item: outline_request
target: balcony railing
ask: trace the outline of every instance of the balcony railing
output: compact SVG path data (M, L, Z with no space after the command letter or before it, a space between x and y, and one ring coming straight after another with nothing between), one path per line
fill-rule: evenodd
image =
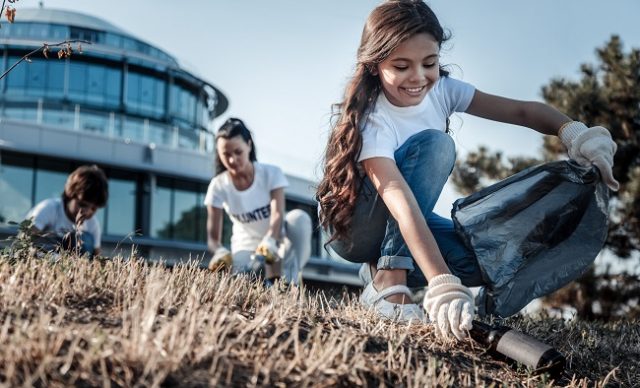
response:
M25 122L62 129L91 133L109 138L145 144L152 144L168 148L189 150L202 153L213 153L214 135L209 132L194 128L185 128L175 125L170 125L147 119L141 119L115 112L100 112L82 108L77 103L72 110L51 109L44 106L43 101L39 100L36 108L30 107L11 107L5 106L1 111L2 120Z

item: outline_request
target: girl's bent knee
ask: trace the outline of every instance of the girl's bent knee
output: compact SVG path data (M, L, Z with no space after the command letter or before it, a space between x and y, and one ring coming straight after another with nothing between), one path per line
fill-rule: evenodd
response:
M411 136L407 141L407 143L415 144L424 145L428 146L429 148L436 147L448 153L450 152L455 153L455 143L450 135L440 130L430 129L426 129Z
M423 163L432 165L436 164L442 167L442 171L450 172L454 165L456 156L455 143L451 136L440 130L426 129L411 136L397 152L396 159L417 158Z

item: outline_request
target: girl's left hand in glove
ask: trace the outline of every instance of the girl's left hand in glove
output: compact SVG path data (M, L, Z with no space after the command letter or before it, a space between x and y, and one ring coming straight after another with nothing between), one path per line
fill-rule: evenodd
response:
M470 289L462 284L459 278L451 274L441 274L433 278L429 281L428 290L424 298L423 305L430 319L436 326L439 334L450 339L452 335L459 340L461 340L467 337L467 331L472 328L472 321L474 317L474 302L473 295Z

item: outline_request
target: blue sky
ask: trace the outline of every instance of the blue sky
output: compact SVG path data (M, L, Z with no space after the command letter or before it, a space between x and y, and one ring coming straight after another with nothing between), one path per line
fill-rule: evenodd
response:
M354 64L355 54L364 22L368 14L379 2L367 0L334 0L312 1L288 0L192 0L181 2L162 0L109 1L45 0L44 7L69 9L101 17L136 36L173 54L180 62L223 90L230 100L229 110L215 122L217 128L230 114L244 119L255 134L259 160L281 166L287 173L314 180L320 176L320 161L329 129L330 106L339 100ZM640 30L637 26L637 17L640 13L640 0L597 1L593 0L539 0L532 2L505 0L433 0L428 2L453 37L441 54L443 63L452 64L453 76L472 83L480 90L517 99L540 100L540 88L554 77L577 78L580 63L595 61L594 49L604 44L612 34L619 34L626 48L640 47ZM453 119L459 154L465 154L483 144L509 155L523 154L536 155L542 143L542 136L527 129L494 123L462 114ZM448 214L451 202L458 196L448 187L436 209ZM23 0L15 4L18 19L20 8L38 6L39 0Z

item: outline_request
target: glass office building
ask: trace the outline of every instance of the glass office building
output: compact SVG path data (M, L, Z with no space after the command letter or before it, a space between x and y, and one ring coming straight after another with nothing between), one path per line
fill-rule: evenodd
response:
M76 39L91 41L80 53L75 43L71 58L58 59L54 48L47 59L40 52L14 68L0 83L0 237L15 233L13 222L20 222L28 210L41 200L61 195L67 174L81 164L96 163L104 169L109 178L110 196L107 206L98 213L103 230L104 252L108 254L129 254L134 243L140 254L153 260L181 260L206 257L206 209L202 204L208 183L213 175L214 141L213 120L227 109L228 98L211 83L194 73L184 69L174 57L103 20L77 12L40 8L22 9L14 24L3 23L0 33L2 69L8 69L27 53L47 42L51 44ZM327 258L323 252L320 232L314 227L312 262L305 276L315 279L354 283L353 268ZM287 209L300 208L308 212L318 226L311 182L288 175L291 186L286 191ZM231 227L225 227L226 240Z

